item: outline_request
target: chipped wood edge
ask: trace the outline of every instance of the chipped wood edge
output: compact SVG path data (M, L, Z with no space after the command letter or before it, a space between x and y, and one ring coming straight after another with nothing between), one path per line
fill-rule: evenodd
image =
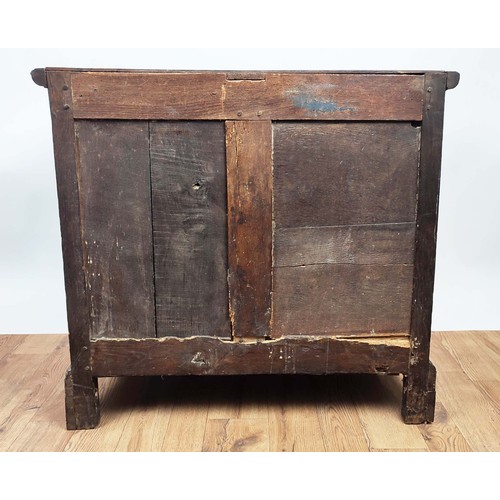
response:
M97 376L204 375L273 374L291 373L296 374L361 373L394 374L406 373L410 348L409 337L396 338L392 337L383 338L341 339L337 337L288 337L250 342L236 342L229 340L211 337L194 337L188 338L167 337L160 339L96 339L91 342L92 370Z
M47 74L45 68L37 68L32 70L30 74L31 74L32 79L36 84L45 88L48 88Z

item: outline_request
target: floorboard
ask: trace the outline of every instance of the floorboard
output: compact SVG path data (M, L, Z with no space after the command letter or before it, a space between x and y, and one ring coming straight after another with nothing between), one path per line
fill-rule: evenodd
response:
M359 375L220 377L131 377L99 379L102 419L99 428L85 431L66 431L65 424L63 378L69 362L67 335L0 335L0 451L323 451L426 451L439 452L500 451L500 332L494 331L435 332L431 346L431 357L438 370L436 416L434 424L413 426L404 425L400 416L401 378L396 376Z

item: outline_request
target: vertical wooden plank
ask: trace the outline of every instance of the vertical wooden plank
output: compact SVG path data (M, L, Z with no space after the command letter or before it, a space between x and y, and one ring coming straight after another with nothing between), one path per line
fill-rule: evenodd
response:
M234 337L243 337L264 338L270 334L272 274L272 126L270 121L256 122L227 121L226 126L228 213L228 250L230 311L233 333Z
M141 338L156 337L153 280L151 197L149 157L149 131L147 122L129 121L80 121L75 124L79 160L77 164L81 197L81 209L84 264L87 291L90 301L90 324L91 338Z
M53 138L62 244L71 362L71 368L73 388L72 393L74 403L67 408L67 424L69 428L93 428L99 423L99 406L97 378L93 377L90 368L90 348L89 303L86 295L80 215L80 194L78 185L75 152L75 129L72 108L70 71L48 71L47 78L52 119Z
M411 315L410 326L411 348L408 372L404 379L402 414L406 423L415 423L432 422L434 413L435 393L429 385L429 377L435 373L429 362L429 357L435 264L438 207L443 127L444 101L447 81L447 73L431 72L425 75L424 86L425 93L421 139L420 163L418 177L417 211L415 241L415 255Z
M157 337L172 336L185 337L202 335L206 336L229 337L231 333L229 320L227 278L227 205L225 159L224 126L223 122L165 122L151 124L150 132L156 304Z

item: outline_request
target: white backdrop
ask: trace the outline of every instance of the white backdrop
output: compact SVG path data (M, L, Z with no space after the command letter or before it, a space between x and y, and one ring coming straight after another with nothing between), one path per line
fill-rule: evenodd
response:
M67 331L64 289L50 118L46 91L32 82L29 74L32 68L48 66L169 69L390 69L421 69L452 70L461 72L461 82L457 88L447 92L446 102L433 330L475 329L500 329L500 224L497 219L500 214L500 150L498 146L500 106L500 50L474 50L396 49L381 50L317 49L280 49L168 50L94 49L20 50L0 49L0 107L1 111L0 134L0 333L61 333Z

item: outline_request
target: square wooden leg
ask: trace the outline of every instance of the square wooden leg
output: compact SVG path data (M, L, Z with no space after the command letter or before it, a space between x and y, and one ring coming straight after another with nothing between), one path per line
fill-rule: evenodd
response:
M403 383L402 415L405 423L410 424L432 423L434 419L436 392L435 388L436 382L436 370L433 364L429 362L428 368L425 372L419 371L404 376Z
M65 378L65 390L66 418L67 430L89 429L94 428L99 424L100 418L100 410L97 378L89 376L88 384L74 384L73 377L70 367L67 371Z

